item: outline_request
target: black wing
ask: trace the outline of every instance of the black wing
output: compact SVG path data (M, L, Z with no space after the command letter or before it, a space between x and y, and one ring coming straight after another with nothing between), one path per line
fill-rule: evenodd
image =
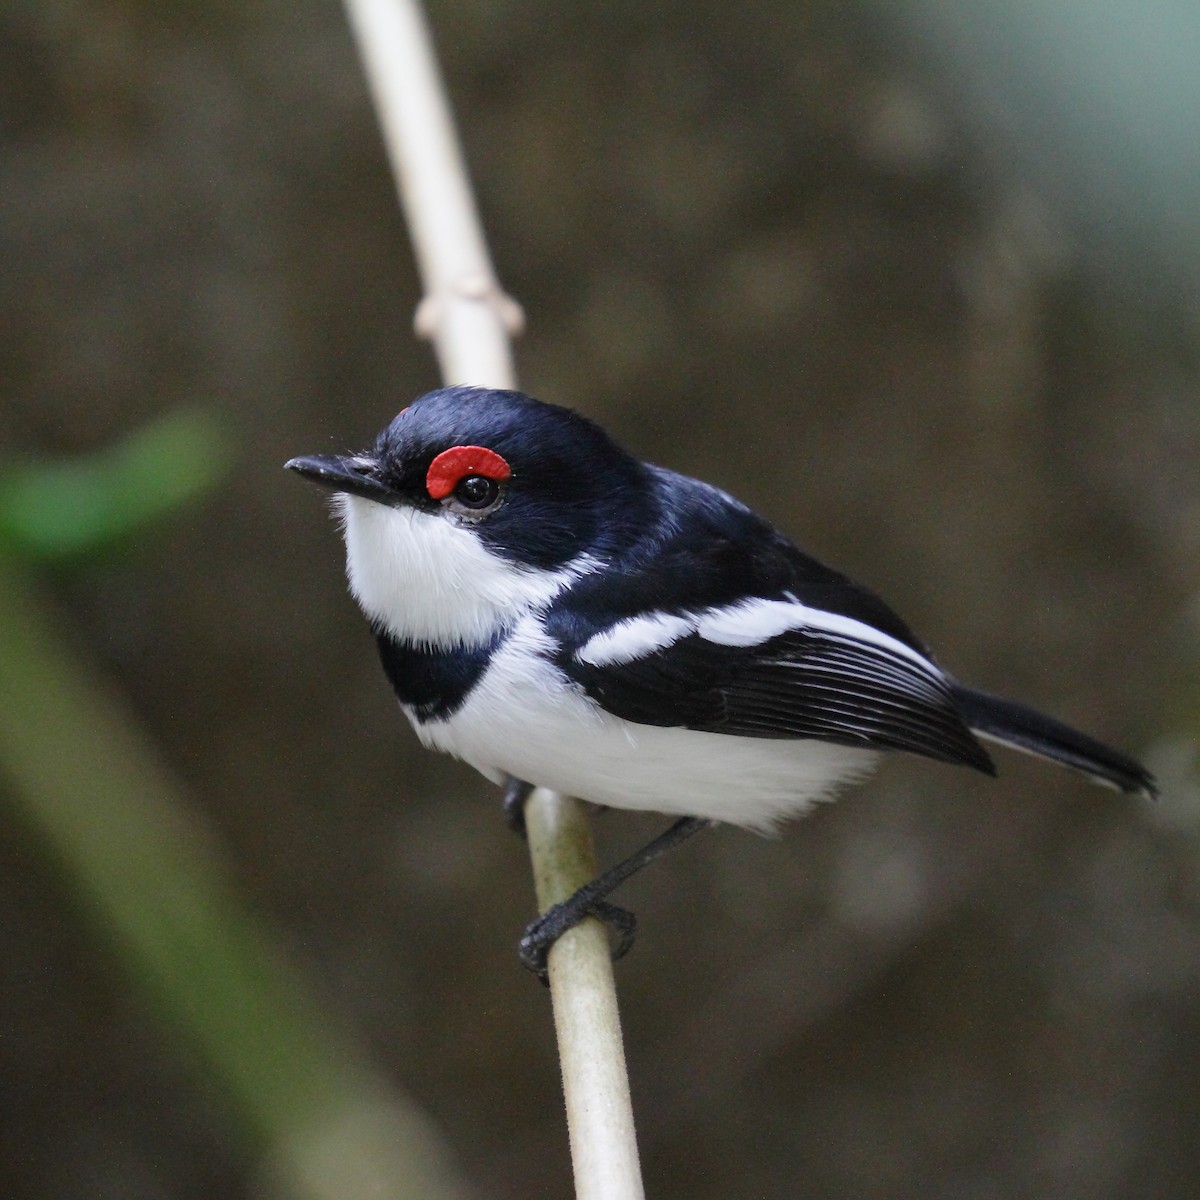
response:
M813 738L861 747L905 750L995 773L990 760L957 711L949 681L930 660L909 628L875 594L802 552L755 514L711 486L656 468L649 469L657 500L654 517L641 530L623 530L616 546L604 548L608 569L583 576L545 615L547 630L558 646L555 663L609 713L636 723L765 738ZM765 604L778 621L755 620L754 607Z
M908 751L949 762L962 763L994 775L990 757L968 729L952 699L951 684L934 665L886 644L816 627L790 629L755 646L721 644L694 631L650 652L621 662L604 655L598 663L588 662L586 645L559 657L559 666L608 712L632 722L742 736L770 738L811 738L860 747Z

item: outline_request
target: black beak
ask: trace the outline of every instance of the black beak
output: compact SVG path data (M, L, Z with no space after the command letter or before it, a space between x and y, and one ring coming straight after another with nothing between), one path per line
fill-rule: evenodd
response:
M306 456L294 458L285 464L285 469L293 470L308 480L334 491L352 494L380 503L394 506L401 502L399 496L378 478L378 461L367 455L350 456Z

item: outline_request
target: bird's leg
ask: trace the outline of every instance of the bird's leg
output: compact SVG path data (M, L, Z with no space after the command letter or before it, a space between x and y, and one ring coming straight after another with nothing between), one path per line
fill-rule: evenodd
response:
M614 957L619 958L631 947L635 937L637 921L635 915L600 898L593 903L590 913L610 926L621 936ZM534 789L533 785L516 778L511 778L505 788L502 802L506 822L511 830L522 838L526 838L526 826L524 812L525 803ZM554 938L550 939L542 953L543 964L540 975L545 982L544 955ZM570 926L563 925L563 931Z
M518 947L518 957L525 968L545 979L548 949L564 933L591 914L613 927L621 937L613 958L619 958L631 948L636 934L636 919L633 914L608 902L606 897L627 879L693 835L716 823L708 819L683 817L638 851L582 887L565 900L552 906L526 928Z
M517 778L510 778L505 788L502 801L505 820L510 830L522 838L526 837L524 806L533 789L533 785Z

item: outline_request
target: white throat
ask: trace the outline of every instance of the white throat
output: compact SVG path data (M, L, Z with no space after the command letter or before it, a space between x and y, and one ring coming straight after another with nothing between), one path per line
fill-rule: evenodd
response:
M551 572L514 564L488 551L467 523L458 524L450 514L420 512L407 506L390 507L359 497L339 493L335 505L342 522L347 551L347 569L351 592L367 616L400 641L421 646L481 646L527 613L543 608L570 582L593 567L593 562L582 560Z

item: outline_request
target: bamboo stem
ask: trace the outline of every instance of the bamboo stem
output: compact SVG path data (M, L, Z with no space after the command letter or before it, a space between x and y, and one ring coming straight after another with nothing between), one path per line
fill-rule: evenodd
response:
M563 1077L577 1200L640 1200L643 1193L607 930L592 917L564 933L549 951L548 968ZM544 910L564 900L597 873L590 828L578 801L537 789L526 804L526 824L539 905Z
M433 341L444 381L507 388L516 386L509 339L521 329L521 311L496 281L425 22L415 0L346 0L412 239L425 293L416 313L416 332ZM605 931L591 919L565 934L551 949L548 966L578 1200L641 1200L643 1192L610 954ZM590 833L581 803L538 789L526 804L526 819L533 872L541 909L563 899L598 874Z
M417 333L433 341L444 382L481 384L505 389L516 386L509 339L524 325L520 307L501 290L492 265L426 25L415 0L345 0L363 62L426 293L414 317Z

